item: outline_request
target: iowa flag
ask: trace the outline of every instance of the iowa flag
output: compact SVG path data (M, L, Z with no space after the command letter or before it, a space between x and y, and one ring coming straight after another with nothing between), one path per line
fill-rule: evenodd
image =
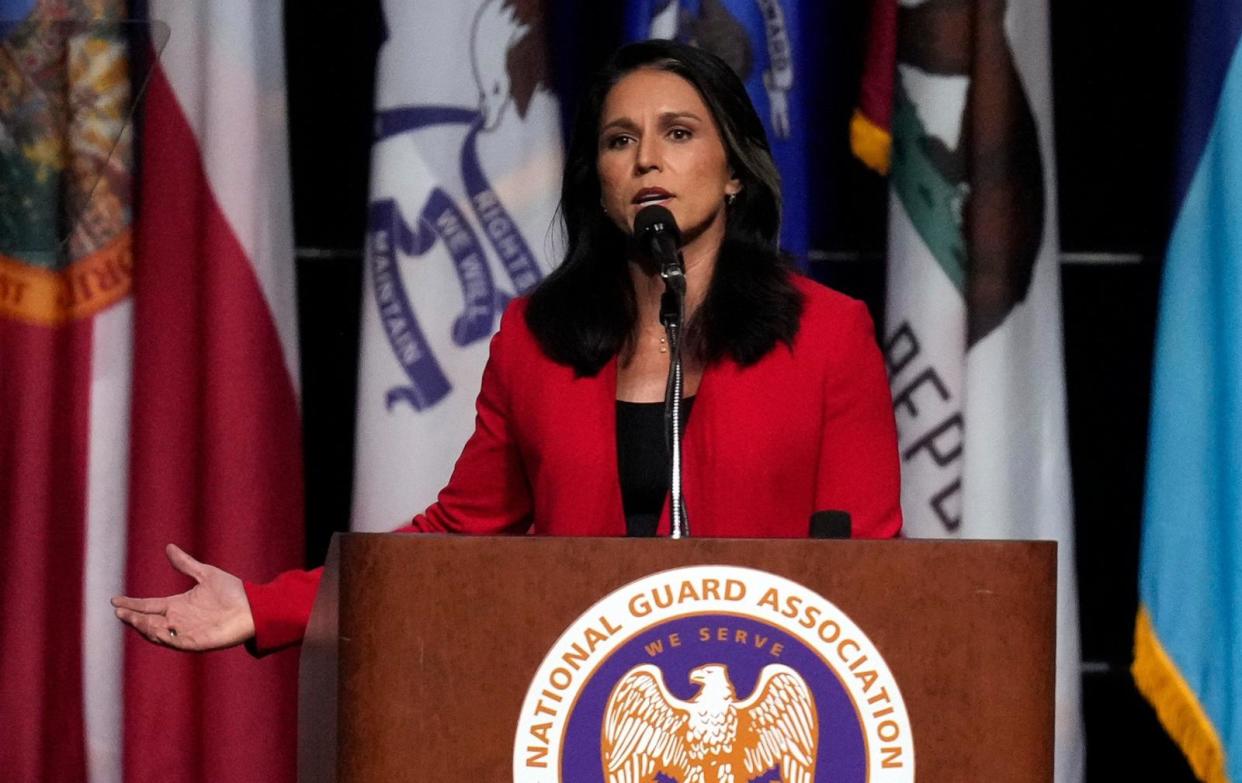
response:
M1139 599L1133 671L1137 684L1202 781L1242 781L1242 316L1242 96L1242 6L1234 2L1199 2L1193 4L1176 196L1177 211L1167 249L1158 317L1147 482L1141 546Z
M919 537L1049 539L1058 541L1056 715L1056 782L1080 782L1085 765L1080 699L1080 661L1062 349L1059 262L1047 6L1043 1L962 0L877 1L871 52L852 135L859 156L882 170L892 161L885 347L902 457L902 502L906 534Z

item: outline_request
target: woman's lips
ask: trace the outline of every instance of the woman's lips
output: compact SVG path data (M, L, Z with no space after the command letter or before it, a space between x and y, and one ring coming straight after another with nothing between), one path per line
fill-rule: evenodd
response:
M672 198L672 194L660 188L644 188L637 193L632 200L632 204L645 206Z

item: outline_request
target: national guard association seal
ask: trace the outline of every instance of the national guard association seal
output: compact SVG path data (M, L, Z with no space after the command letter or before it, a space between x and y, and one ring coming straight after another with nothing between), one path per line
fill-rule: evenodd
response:
M750 568L716 565L684 567L653 574L617 589L590 608L556 641L533 678L521 711L514 744L513 779L520 782L685 783L900 783L914 780L915 752L908 714L897 683L877 648L851 619L825 598L783 577Z

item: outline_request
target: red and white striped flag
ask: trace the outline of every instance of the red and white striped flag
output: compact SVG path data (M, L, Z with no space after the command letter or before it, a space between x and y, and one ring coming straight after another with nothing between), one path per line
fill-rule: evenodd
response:
M187 580L167 567L162 548L171 540L200 559L254 579L303 564L303 508L294 273L288 167L281 4L256 0L151 0L150 17L168 24L169 38L148 86L140 141L142 177L135 229L133 404L127 595L164 595L185 590ZM293 780L295 767L296 659L291 652L256 662L240 649L200 657L169 652L129 633L124 649L125 780Z

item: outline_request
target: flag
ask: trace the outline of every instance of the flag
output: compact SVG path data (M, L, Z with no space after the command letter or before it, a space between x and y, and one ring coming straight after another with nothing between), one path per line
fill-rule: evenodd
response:
M1065 413L1047 7L1044 2L941 1L908 4L882 0L873 15L874 33L852 138L865 142L859 156L882 165L885 130L891 140L889 259L884 347L897 419L902 466L902 502L906 534L917 537L1051 539L1058 541L1056 680L1056 781L1066 783L1083 779L1085 755L1080 700L1080 665L1071 499Z
M387 530L402 524L435 500L473 428L474 406L491 337L510 298L529 292L545 275L556 255L553 226L562 166L558 105L549 88L543 0L475 0L451 2L385 2L386 37L379 53L362 312L352 527L357 530Z
M1162 724L1184 752L1200 781L1242 781L1242 540L1242 337L1238 328L1242 306L1242 232L1237 213L1242 200L1242 102L1242 8L1236 3L1201 0L1190 5L1190 38L1175 197L1176 213L1166 252L1157 322L1147 476L1139 565L1139 604L1132 671L1140 691L1152 703Z
M130 395L131 253L131 135L127 123L132 98L123 2L0 2L0 292L0 576L0 727L0 780L61 781L116 778L119 740L106 724L118 716L120 630L106 599L121 586Z
M164 544L173 541L199 559L256 580L304 564L304 530L293 246L288 164L281 4L262 0L150 0L149 18L167 26L167 43L152 72L144 101L139 138L141 180L135 221L133 394L126 594L140 596L180 593L190 584L165 561ZM124 769L126 781L292 781L295 775L296 653L288 652L255 661L242 648L200 656L172 652L131 633L125 635L124 676Z
M626 40L637 41L652 38L673 39L701 47L723 59L741 79L764 125L781 178L783 200L780 245L805 268L810 241L808 147L811 137L806 119L805 95L812 76L803 66L807 62L800 22L802 0L628 0L625 26Z

